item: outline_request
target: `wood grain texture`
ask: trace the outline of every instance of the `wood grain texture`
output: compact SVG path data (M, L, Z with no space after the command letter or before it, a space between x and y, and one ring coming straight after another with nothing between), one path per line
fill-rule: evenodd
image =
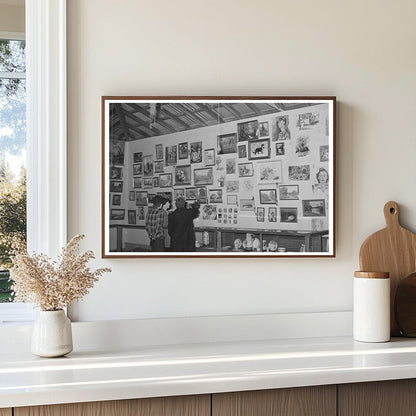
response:
M12 409L0 409L0 416L12 416Z
M339 405L338 416L392 416L396 415L405 416L412 416L416 415L416 380L398 380L379 382L359 383L340 385L338 387L338 401Z
M318 386L295 388L230 393L214 394L212 398L212 416L302 416L306 415L323 416L336 416L336 385L332 386Z
M200 395L198 396L185 396L128 400L80 403L56 405L25 407L15 408L14 416L210 416L210 395Z
M360 252L360 267L362 271L377 271L390 273L391 289L391 308L390 308L391 333L394 337L401 334L394 318L394 302L396 290L400 280L404 278L416 270L416 234L412 233L401 226L399 220L399 208L396 202L390 201L384 205L384 214L387 227L369 236L362 244Z
M402 334L408 337L416 337L416 273L413 273L400 281L396 291L395 301L394 305L395 317L396 322Z

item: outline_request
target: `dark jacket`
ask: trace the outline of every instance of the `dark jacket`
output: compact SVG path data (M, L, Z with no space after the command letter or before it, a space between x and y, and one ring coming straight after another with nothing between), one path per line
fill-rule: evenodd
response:
M176 252L186 252L195 251L195 236L193 220L199 216L199 209L196 207L190 209L180 208L169 215L168 222L168 232L171 238L171 251Z

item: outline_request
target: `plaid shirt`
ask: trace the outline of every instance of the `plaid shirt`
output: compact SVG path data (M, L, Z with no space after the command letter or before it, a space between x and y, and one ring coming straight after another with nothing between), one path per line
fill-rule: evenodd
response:
M168 220L167 212L161 207L157 208L149 208L146 218L146 230L151 240L154 240L165 237Z

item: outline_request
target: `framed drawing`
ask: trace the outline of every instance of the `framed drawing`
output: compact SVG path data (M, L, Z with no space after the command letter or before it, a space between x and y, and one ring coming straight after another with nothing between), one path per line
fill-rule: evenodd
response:
M272 97L102 97L102 256L111 258L138 257L335 257L335 127L336 97ZM171 239L166 240L166 251L152 252L146 230L146 214L152 212L154 199L158 194L172 202L182 196L191 210L197 200L201 206L195 211L194 230L198 237L208 230L215 230L216 243L208 251L200 244L188 248L186 252L171 246ZM130 233L127 228L141 228L135 235L140 252L123 251ZM241 240L236 250L234 240ZM128 139L125 134L126 128L130 133Z

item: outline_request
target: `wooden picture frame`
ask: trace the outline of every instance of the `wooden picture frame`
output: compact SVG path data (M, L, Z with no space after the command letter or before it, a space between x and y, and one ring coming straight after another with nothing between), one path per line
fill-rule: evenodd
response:
M116 97L102 97L102 256L106 258L191 257L335 257L335 127L336 97ZM174 252L168 247L166 252L151 252L145 229L145 212L152 209L154 195L160 195L172 201L182 195L189 205L197 201L201 204L199 218L194 223L199 236L205 229L214 230L218 243L209 250L202 250L201 245L190 252ZM256 235L259 240L290 241L282 250L270 250L262 244L254 250L232 251L232 245L219 243L232 239L230 232L244 235ZM141 252L123 252L128 226L142 227L137 244L144 248ZM128 144L117 107L121 105L124 112L141 113L142 124L128 114L123 119L130 134ZM133 221L131 211L135 206L137 226ZM206 215L207 205L214 214ZM153 113L155 106L162 111ZM109 230L117 226L117 233ZM115 198L111 194L121 195Z

